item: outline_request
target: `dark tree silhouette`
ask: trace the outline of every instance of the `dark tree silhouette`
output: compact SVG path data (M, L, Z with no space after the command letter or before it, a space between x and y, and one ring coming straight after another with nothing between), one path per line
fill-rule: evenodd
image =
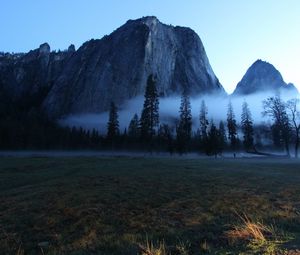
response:
M242 107L241 122L241 126L243 134L243 144L247 152L254 151L255 151L254 144L254 135L253 122L250 110L248 105L246 101L244 101Z
M298 154L300 134L300 113L298 109L299 99L290 99L287 103L287 108L291 121L292 128L294 132L295 136L295 158L298 158Z
M204 142L206 140L207 136L207 130L209 123L207 117L208 111L204 100L202 100L201 105L199 118L200 124L201 138Z
M180 110L179 111L180 115L179 122L176 129L177 135L177 141L178 149L179 153L184 153L188 151L188 146L191 139L192 129L192 121L191 106L189 97L185 91L182 95L181 100Z
M174 150L174 144L172 132L171 128L166 124L161 124L158 131L158 141L159 149L162 150L167 151L171 154L173 154Z
M107 139L110 141L114 142L119 135L119 125L118 116L118 112L117 108L113 102L112 102L110 106L109 117L109 118L107 126Z
M233 109L232 104L230 101L228 105L227 118L228 138L230 143L231 149L235 151L237 146L238 141L237 136L237 126L235 117Z
M219 144L221 152L224 152L222 151L226 148L227 140L225 126L223 121L220 121L219 126L219 136L220 146Z
M139 121L138 116L136 113L131 120L128 127L128 136L131 138L137 139L139 137L140 133L139 126Z
M208 134L206 146L206 154L209 155L215 155L213 156L217 157L217 155L222 153L223 148L222 147L222 136L220 132L215 125L213 121L214 120L211 120L210 127Z
M263 108L264 108L263 112L262 112L264 116L268 116L272 118L274 122L273 127L273 135L275 134L274 138L275 142L278 141L282 144L284 145L287 155L290 156L289 143L290 139L291 131L288 115L286 109L286 105L279 95L278 95L274 97L270 97L263 101Z
M147 142L151 141L156 132L156 128L158 127L159 121L159 99L155 83L154 75L150 75L147 80L147 84L145 93L144 98L144 103L140 121L141 137L143 141Z

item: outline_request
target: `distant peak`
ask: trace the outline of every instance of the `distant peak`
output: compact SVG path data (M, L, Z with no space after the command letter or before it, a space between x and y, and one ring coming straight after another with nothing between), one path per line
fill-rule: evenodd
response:
M276 73L280 74L278 70L270 63L266 61L264 61L260 59L259 59L253 63L248 70L248 71L253 72L257 72L264 76L264 75L269 74Z
M160 22L157 18L153 16L148 16L150 17L147 17L143 19L142 18L142 22L146 25L151 29L155 28Z
M259 59L255 61L252 66L266 64L267 65L271 65L269 62Z
M76 51L75 46L76 45L72 44L68 47L68 52L75 52Z
M139 22L147 25L148 26L152 26L158 24L156 23L160 23L159 19L155 16L146 16L138 19L132 20L127 21L130 23L133 22Z
M155 16L145 16L140 19L143 21L155 21L153 20L159 21L157 17Z
M46 54L50 53L50 47L48 43L44 43L39 46L39 51L41 55L42 53Z
M252 94L257 92L268 91L273 93L282 89L286 91L293 91L293 93L298 93L297 90L293 84L286 84L284 81L282 76L278 70L269 62L258 59L251 66L238 84L233 94L244 94L244 95L248 94Z

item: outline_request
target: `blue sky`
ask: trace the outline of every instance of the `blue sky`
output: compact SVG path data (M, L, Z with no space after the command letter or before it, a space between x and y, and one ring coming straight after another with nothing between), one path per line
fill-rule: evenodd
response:
M0 51L19 52L25 52L38 47L42 42L48 42L52 49L65 49L72 43L78 47L84 42L92 38L100 38L104 35L110 33L129 19L133 19L149 15L157 16L163 23L191 27L201 38L214 71L227 92L232 92L238 82L252 63L257 59L265 60L273 64L282 74L285 81L294 83L300 91L300 0L190 0L186 1L172 0L75 0L2 0L1 5L1 13L0 18L1 30Z

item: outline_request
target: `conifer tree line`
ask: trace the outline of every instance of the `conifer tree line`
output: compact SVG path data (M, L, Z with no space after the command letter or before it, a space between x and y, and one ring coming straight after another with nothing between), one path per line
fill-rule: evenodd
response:
M155 84L155 77L151 74L148 78L144 99L144 103L140 119L136 112L130 122L128 127L122 135L118 134L113 139L115 143L119 143L119 148L126 149L163 152L176 153L183 154L191 152L199 152L216 157L221 156L224 151L233 153L240 152L267 154L262 152L266 149L270 149L285 150L286 154L290 157L290 147L294 142L295 150L295 157L298 153L300 130L300 114L297 109L299 101L295 99L285 102L281 99L279 95L269 98L263 101L263 110L262 114L271 118L273 122L269 130L268 127L261 125L254 125L250 109L248 104L245 100L241 106L242 112L239 121L235 115L232 103L229 101L227 109L227 115L226 122L222 121L216 122L212 119L208 120L208 109L203 99L199 111L199 123L193 125L193 121L189 94L186 90L182 92L180 107L178 111L178 119L174 125L159 122L159 99L157 90ZM263 139L272 140L273 144L267 146L263 146ZM107 141L110 136L110 132L108 128L107 133ZM197 126L197 130L193 130L193 126Z
M263 101L263 116L268 117L271 124L254 124L249 105L245 100L241 106L242 112L240 117L236 116L231 102L229 101L225 115L224 120L218 121L209 118L209 109L203 99L201 103L197 118L193 118L189 93L185 89L182 94L177 120L173 123L161 123L159 113L159 94L156 87L156 78L153 74L147 78L143 107L133 115L125 130L120 130L118 108L115 102L110 102L109 117L105 134L101 134L96 130L85 130L81 128L62 127L48 120L37 110L30 110L29 114L16 108L7 110L10 112L0 112L1 121L0 126L0 149L73 149L122 150L151 152L163 152L183 154L191 152L197 152L216 157L220 156L225 152L229 152L233 155L238 152L261 153L275 149L280 152L285 152L288 157L292 155L298 156L300 133L300 124L299 99L293 99L286 102L278 95L270 97Z

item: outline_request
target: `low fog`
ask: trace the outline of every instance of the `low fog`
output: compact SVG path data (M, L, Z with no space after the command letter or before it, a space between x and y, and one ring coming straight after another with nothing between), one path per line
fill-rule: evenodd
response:
M227 115L227 107L230 100L232 104L237 122L240 123L242 107L243 101L247 102L251 111L252 117L255 124L265 123L269 121L268 118L262 116L262 101L270 97L270 94L258 93L253 95L243 96L227 96L229 97L212 95L208 96L192 97L190 98L193 118L193 129L196 130L199 126L199 114L202 100L205 101L208 111L208 118L209 120L213 119L216 124L221 120L226 121ZM88 130L96 129L102 134L106 133L106 129L108 120L108 112L104 112L102 113L93 113L70 115L60 120L59 123L64 126L77 127L81 127ZM159 98L160 124L165 123L173 125L179 117L179 110L181 98L178 95L177 97ZM144 98L143 96L139 96L118 107L120 130L121 132L128 127L130 121L135 113L140 117L143 106ZM288 95L286 94L281 96L284 101L288 100L295 97L295 95Z

